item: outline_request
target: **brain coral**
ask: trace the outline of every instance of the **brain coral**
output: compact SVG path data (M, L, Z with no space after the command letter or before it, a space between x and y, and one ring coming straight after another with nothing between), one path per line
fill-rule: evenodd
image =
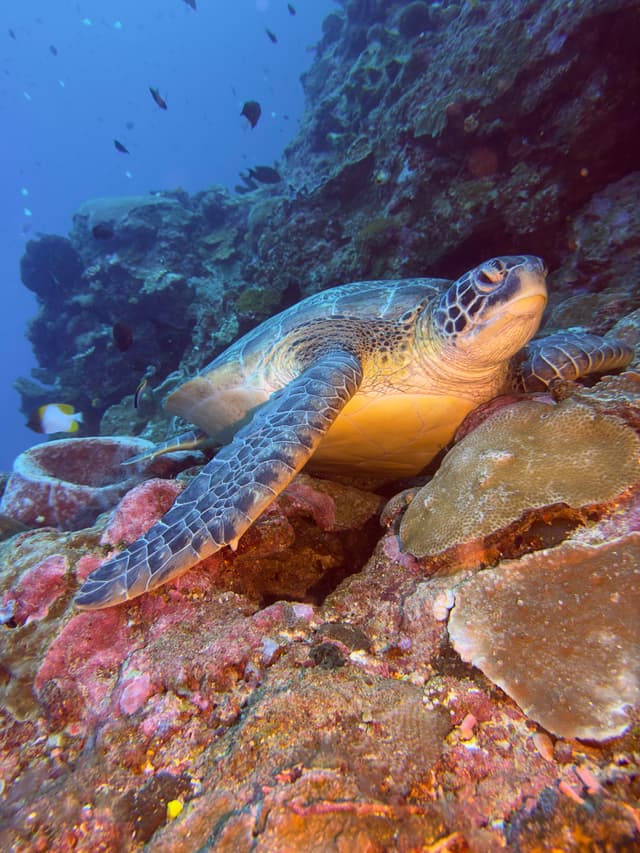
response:
M505 561L492 570L481 571L458 588L447 628L454 646L463 659L474 664L512 697L527 715L553 733L563 737L602 740L622 734L633 721L632 709L640 710L640 534L636 533L595 547L566 541L560 547L530 554L517 561Z
M400 528L402 548L419 557L438 554L452 547L485 537L510 525L530 510L561 503L574 508L609 502L640 478L640 440L633 430L617 419L596 413L590 406L568 399L557 405L533 401L521 402L504 407L466 436L448 453L433 479L420 490L404 515Z

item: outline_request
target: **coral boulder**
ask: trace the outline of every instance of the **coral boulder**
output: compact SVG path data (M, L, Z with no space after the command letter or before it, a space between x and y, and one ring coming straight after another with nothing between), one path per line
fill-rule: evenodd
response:
M557 548L540 551L515 561L505 561L494 569L481 572L455 590L455 604L449 619L448 628L454 647L465 661L472 662L516 701L526 714L551 732L562 737L602 740L621 735L630 725L640 706L640 534L636 534L595 547L568 542Z
M490 536L538 510L555 507L579 509L609 502L640 479L640 440L635 432L620 420L600 414L587 405L569 399L557 405L536 401L526 401L503 407L464 438L449 452L435 476L416 496L405 514L399 529L403 548L419 558L434 555Z

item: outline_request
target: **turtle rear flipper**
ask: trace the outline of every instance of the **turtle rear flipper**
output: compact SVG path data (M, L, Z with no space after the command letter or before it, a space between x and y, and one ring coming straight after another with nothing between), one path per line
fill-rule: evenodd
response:
M273 396L200 473L178 497L170 510L147 533L89 575L74 601L80 609L95 609L110 606L138 596L185 572L194 565L226 545L235 545L238 539L302 468L340 412L357 390L362 379L362 368L357 356L342 351L325 354L287 386Z
M571 332L561 332L530 342L523 352L523 358L517 366L517 381L526 391L535 391L547 389L554 379L575 380L591 376L599 376L624 369L632 360L634 353L632 348L613 338L607 338L589 333Z
M159 456L174 452L185 451L204 448L214 444L214 440L202 430L190 430L174 436L166 441L158 443L151 449L135 455L124 460L121 465L129 465L154 459Z

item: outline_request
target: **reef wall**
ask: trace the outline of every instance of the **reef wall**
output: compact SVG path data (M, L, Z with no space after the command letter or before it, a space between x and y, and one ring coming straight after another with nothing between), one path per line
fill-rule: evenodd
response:
M105 412L135 390L143 376L150 380L146 408L134 413L130 401L108 414L101 431L143 434L152 439L167 430L157 405L177 381L209 361L240 334L278 310L317 290L354 280L422 275L454 276L493 254L529 252L543 256L551 269L552 306L572 298L559 326L582 324L601 332L639 304L631 286L640 271L640 236L635 209L638 187L640 118L631 96L640 83L636 52L640 31L640 9L632 0L587 0L578 4L554 2L505 2L397 3L349 0L326 18L313 65L303 78L308 103L298 134L282 156L281 181L235 197L216 187L190 196L179 189L140 197L89 201L76 213L69 237L47 236L29 242L21 265L24 284L36 293L40 307L28 330L39 365L32 379L17 380L25 414L52 396L40 383L54 386L57 396L84 412L89 432L97 432ZM116 325L132 330L132 343L122 352L113 336Z

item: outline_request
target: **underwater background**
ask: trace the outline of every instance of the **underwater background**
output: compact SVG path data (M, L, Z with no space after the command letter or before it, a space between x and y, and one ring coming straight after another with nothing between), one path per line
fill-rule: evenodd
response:
M195 11L183 0L87 2L29 0L18 4L3 3L0 12L0 111L3 129L0 140L1 221L0 260L5 306L0 322L2 440L0 468L8 470L16 454L39 438L24 426L26 417L18 412L19 402L12 385L17 375L28 374L34 361L24 328L37 309L33 297L20 283L19 261L26 241L41 232L65 234L70 227L71 215L82 202L98 196L148 194L151 190L181 187L191 192L216 184L232 188L240 170L255 164L273 164L295 132L304 105L300 74L313 60L312 46L321 35L321 21L336 4L330 0L306 0L289 11L286 2L251 0L199 3ZM244 101L258 100L264 113L255 128L240 114ZM168 110L160 110L149 94L149 86L158 88L167 99ZM113 140L120 140L130 155L116 151ZM276 44L269 39L266 28L279 38ZM50 402L73 403L62 398L52 398Z

